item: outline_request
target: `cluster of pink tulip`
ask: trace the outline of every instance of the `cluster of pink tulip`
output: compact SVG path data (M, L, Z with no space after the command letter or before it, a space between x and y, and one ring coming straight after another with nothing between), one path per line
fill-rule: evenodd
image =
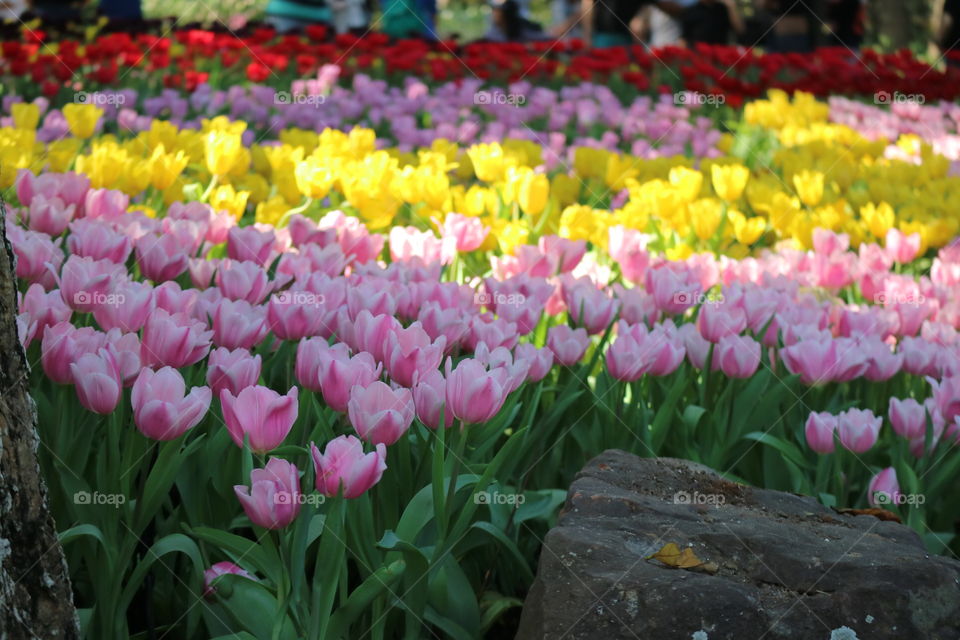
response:
M804 384L888 380L900 372L930 378L934 391L925 402L891 400L889 420L898 434L909 439L915 455L923 455L925 414L932 418L935 440L960 438L960 245L942 249L928 276L916 278L894 272L893 267L913 260L920 238L891 231L884 247L868 243L851 252L848 237L817 229L812 252L784 248L741 260L702 254L672 263L648 251L649 237L618 226L610 229L609 254L587 252L586 243L552 236L490 260L493 276L455 282L442 267L479 248L488 231L478 219L449 214L438 232L398 226L385 236L370 233L357 219L334 210L317 222L294 214L287 227L237 226L232 217L200 203L174 203L160 220L127 211L129 199L120 192L89 188L85 177L74 174L33 174L23 171L16 186L20 205L6 227L17 258L17 275L27 283L18 318L24 347L39 337L44 372L54 382L75 385L80 404L97 414L110 414L131 385L134 424L146 436L160 441L177 438L202 421L215 395L233 443L264 455L283 444L298 416L298 387L282 395L260 384L263 358L285 342L297 342L295 376L301 387L321 394L325 405L346 415L357 436L341 436L313 452L318 491L356 497L378 481L385 467L386 447L398 441L416 418L429 427L486 422L496 415L511 392L547 377L553 366L574 367L606 331L615 335L605 355L606 369L614 380L629 384L645 376L669 376L686 360L697 370L719 371L731 379L751 378L761 366L798 375ZM253 523L281 527L297 516L298 500L277 503L274 494L300 492L297 468L281 459L273 459L236 492ZM810 448L823 454L834 450L834 432L849 451L864 452L875 444L882 419L853 408L838 416L814 412L805 429ZM189 389L179 370L206 360L206 385ZM389 265L379 258L389 240Z

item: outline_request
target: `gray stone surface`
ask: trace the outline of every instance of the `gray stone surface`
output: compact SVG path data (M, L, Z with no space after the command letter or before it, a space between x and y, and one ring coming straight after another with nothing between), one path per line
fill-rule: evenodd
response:
M644 459L612 449L592 460L575 478L557 526L546 536L536 579L524 606L517 640L604 640L611 639L672 640L829 640L833 630L846 626L861 640L887 639L922 640L960 639L960 561L927 553L919 537L908 527L866 515L841 515L808 497L747 487L726 481L707 467L676 459ZM703 565L692 569L673 568L649 557L670 542L690 548Z

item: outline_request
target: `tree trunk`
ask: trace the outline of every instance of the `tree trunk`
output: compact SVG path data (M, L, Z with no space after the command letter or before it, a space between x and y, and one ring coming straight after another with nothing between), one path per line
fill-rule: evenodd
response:
M30 638L75 640L80 636L67 567L47 501L46 485L40 474L37 452L39 441L36 428L36 407L30 395L28 382L29 368L17 334L17 294L13 254L5 232L6 206L0 198L0 349L0 638L13 640Z

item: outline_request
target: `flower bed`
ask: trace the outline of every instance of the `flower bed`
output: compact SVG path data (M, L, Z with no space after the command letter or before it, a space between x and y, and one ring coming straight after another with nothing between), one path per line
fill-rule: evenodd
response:
M889 115L880 128L867 105L775 92L738 110L700 100L624 95L592 84L552 89L532 80L490 90L471 80L386 83L359 72L361 57L389 45L370 40L312 45L301 70L316 72L320 46L361 49L344 70L325 66L316 78L233 86L248 54L265 55L278 45L261 33L224 53L225 37L193 32L176 36L181 51L147 39L109 36L87 46L70 73L121 57L134 63L148 42L155 73L162 55L220 59L220 83L161 93L136 62L140 87L84 93L83 104L63 102L64 89L28 101L7 97L0 126L0 186L10 189L6 232L18 260L20 338L35 369L31 383L38 406L42 464L87 635L101 639L145 633L145 609L157 630L178 637L441 637L468 638L505 631L532 578L538 549L573 475L587 459L609 447L700 461L741 482L811 495L836 508L880 506L897 514L940 553L952 544L960 431L960 248L957 243L960 179L939 141L955 133L954 110L941 104ZM727 53L670 53L710 69ZM3 46L5 61L23 56Z

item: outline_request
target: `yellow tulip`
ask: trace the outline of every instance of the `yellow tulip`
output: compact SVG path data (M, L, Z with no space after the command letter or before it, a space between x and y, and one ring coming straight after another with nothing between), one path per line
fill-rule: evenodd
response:
M242 217L246 209L247 201L250 194L246 191L235 191L232 185L223 185L216 188L211 194L209 198L209 204L215 210L222 210L226 211L238 220Z
M823 197L824 189L824 176L821 172L805 170L793 175L792 181L799 197L802 202L809 207L815 207L820 203Z
M295 165L294 175L299 192L308 198L319 200L327 196L336 178L329 164L322 158L312 155Z
M39 106L33 103L14 103L11 107L11 112L15 128L19 129L35 131L39 123L40 115Z
M737 164L731 165L719 165L715 164L711 166L711 177L714 190L718 197L727 202L733 202L739 199L745 188L751 172L745 166Z
M72 103L64 106L61 111L68 124L69 130L74 137L83 140L90 138L95 131L97 125L104 112L102 108L91 104L76 104Z
M539 216L545 209L548 201L550 188L550 183L547 177L543 174L536 174L531 172L520 182L517 194L517 201L523 211L529 216Z
M213 130L208 133L205 138L205 161L207 170L213 175L221 177L227 175L241 158L243 147L240 134L227 131Z
M713 198L706 198L695 201L688 206L690 223L693 228L694 232L699 239L704 241L713 238L723 218L723 210L722 203Z
M678 195L685 204L689 204L698 198L701 192L703 181L703 174L699 171L681 166L670 168L669 175L669 183L675 188Z
M468 148L467 153L472 163L477 178L482 181L490 183L502 180L506 172L507 164L502 147L497 143L477 144Z
M179 151L175 154L165 152L165 147L161 144L155 148L148 162L151 170L151 185L159 191L163 191L170 187L179 176L187 165L188 159L183 152Z
M872 235L878 238L885 238L888 230L893 227L895 220L895 215L892 207L886 202L882 202L877 205L869 203L859 209L860 215Z

